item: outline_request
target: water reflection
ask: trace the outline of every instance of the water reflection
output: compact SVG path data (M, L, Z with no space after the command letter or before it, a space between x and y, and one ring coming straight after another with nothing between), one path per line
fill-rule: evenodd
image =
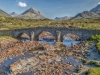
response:
M66 40L73 40L73 39L69 37L65 37Z
M30 42L30 39L28 38L24 38L20 40L23 42Z
M32 57L32 55L26 54L27 55L23 55L16 57L9 58L5 58L3 62L0 64L0 68L5 68L4 71L8 73L10 72L10 64L11 64L22 58L28 58ZM0 75L1 75L1 74L0 73ZM6 74L5 73L5 75L6 75Z
M63 44L67 46L71 46L72 43L76 45L77 43L79 43L80 41L72 40L72 39L69 39L69 38L65 40L63 40ZM57 41L52 39L51 41L50 39L43 39L43 38L40 38L39 40L41 43L47 43L47 44L53 45ZM69 39L69 40L68 39Z
M76 44L80 42L81 41L74 40L71 38L67 37L65 38L67 39L63 40L63 44L67 46L71 46L72 43L76 45ZM47 39L43 38L39 38L39 41L42 43L46 43L52 45L57 41L54 39L48 39L50 38ZM30 42L30 39L26 38L22 39L23 42Z
M71 46L72 43L76 45L76 44L80 42L81 41L69 40L63 40L63 44L67 46Z
M28 73L16 74L19 75L35 75L31 72L26 72Z
M52 45L57 41L53 39L47 39L39 38L39 41L42 43L46 43Z

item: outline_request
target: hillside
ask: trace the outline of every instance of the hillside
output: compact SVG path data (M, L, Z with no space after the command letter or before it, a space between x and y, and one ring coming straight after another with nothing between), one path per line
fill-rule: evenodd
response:
M0 16L6 17L10 17L11 16L4 11L0 9Z

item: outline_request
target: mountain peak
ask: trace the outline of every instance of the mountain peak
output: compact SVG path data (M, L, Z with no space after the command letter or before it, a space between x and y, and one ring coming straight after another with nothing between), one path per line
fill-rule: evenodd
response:
M11 12L14 14L15 14L15 12Z
M9 14L13 17L17 16L19 15L15 12L13 12Z
M100 4L99 2L97 6L99 6Z
M98 4L95 8L91 9L90 12L100 12L100 4Z
M68 16L63 16L65 17L56 17L55 20L67 20L72 18Z
M37 10L35 8L31 7L28 9L33 10Z
M33 7L29 8L29 10L33 11L37 9L34 8Z
M32 8L30 8L23 13L21 14L31 13L40 15L40 12L35 9L31 7Z
M30 7L30 9L33 9L33 7Z
M44 19L44 18L39 11L34 8L32 8L32 7L28 9L20 15L19 16L19 17L27 19Z

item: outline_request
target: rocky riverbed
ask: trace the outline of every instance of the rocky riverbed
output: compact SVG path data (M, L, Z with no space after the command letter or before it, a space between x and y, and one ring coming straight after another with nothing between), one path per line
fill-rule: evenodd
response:
M77 44L72 44L70 48L68 45L68 47L66 46L62 43L56 43L53 45L52 45L45 43L41 43L36 41L24 42L21 41L16 39L11 38L9 39L0 39L1 46L0 47L0 75L85 75L85 73L84 72L94 66L90 66L86 64L83 64L82 60L84 59L88 62L92 60L97 60L99 62L100 60L99 55L95 46L95 43L91 42L93 43L84 42L80 42Z

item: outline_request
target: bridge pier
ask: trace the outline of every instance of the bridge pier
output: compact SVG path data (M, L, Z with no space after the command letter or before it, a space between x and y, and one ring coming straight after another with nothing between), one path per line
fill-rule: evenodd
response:
M34 32L32 30L31 35L31 39L29 40L34 41Z
M60 31L56 31L57 35L57 40L55 41L60 42L61 42L61 32Z

